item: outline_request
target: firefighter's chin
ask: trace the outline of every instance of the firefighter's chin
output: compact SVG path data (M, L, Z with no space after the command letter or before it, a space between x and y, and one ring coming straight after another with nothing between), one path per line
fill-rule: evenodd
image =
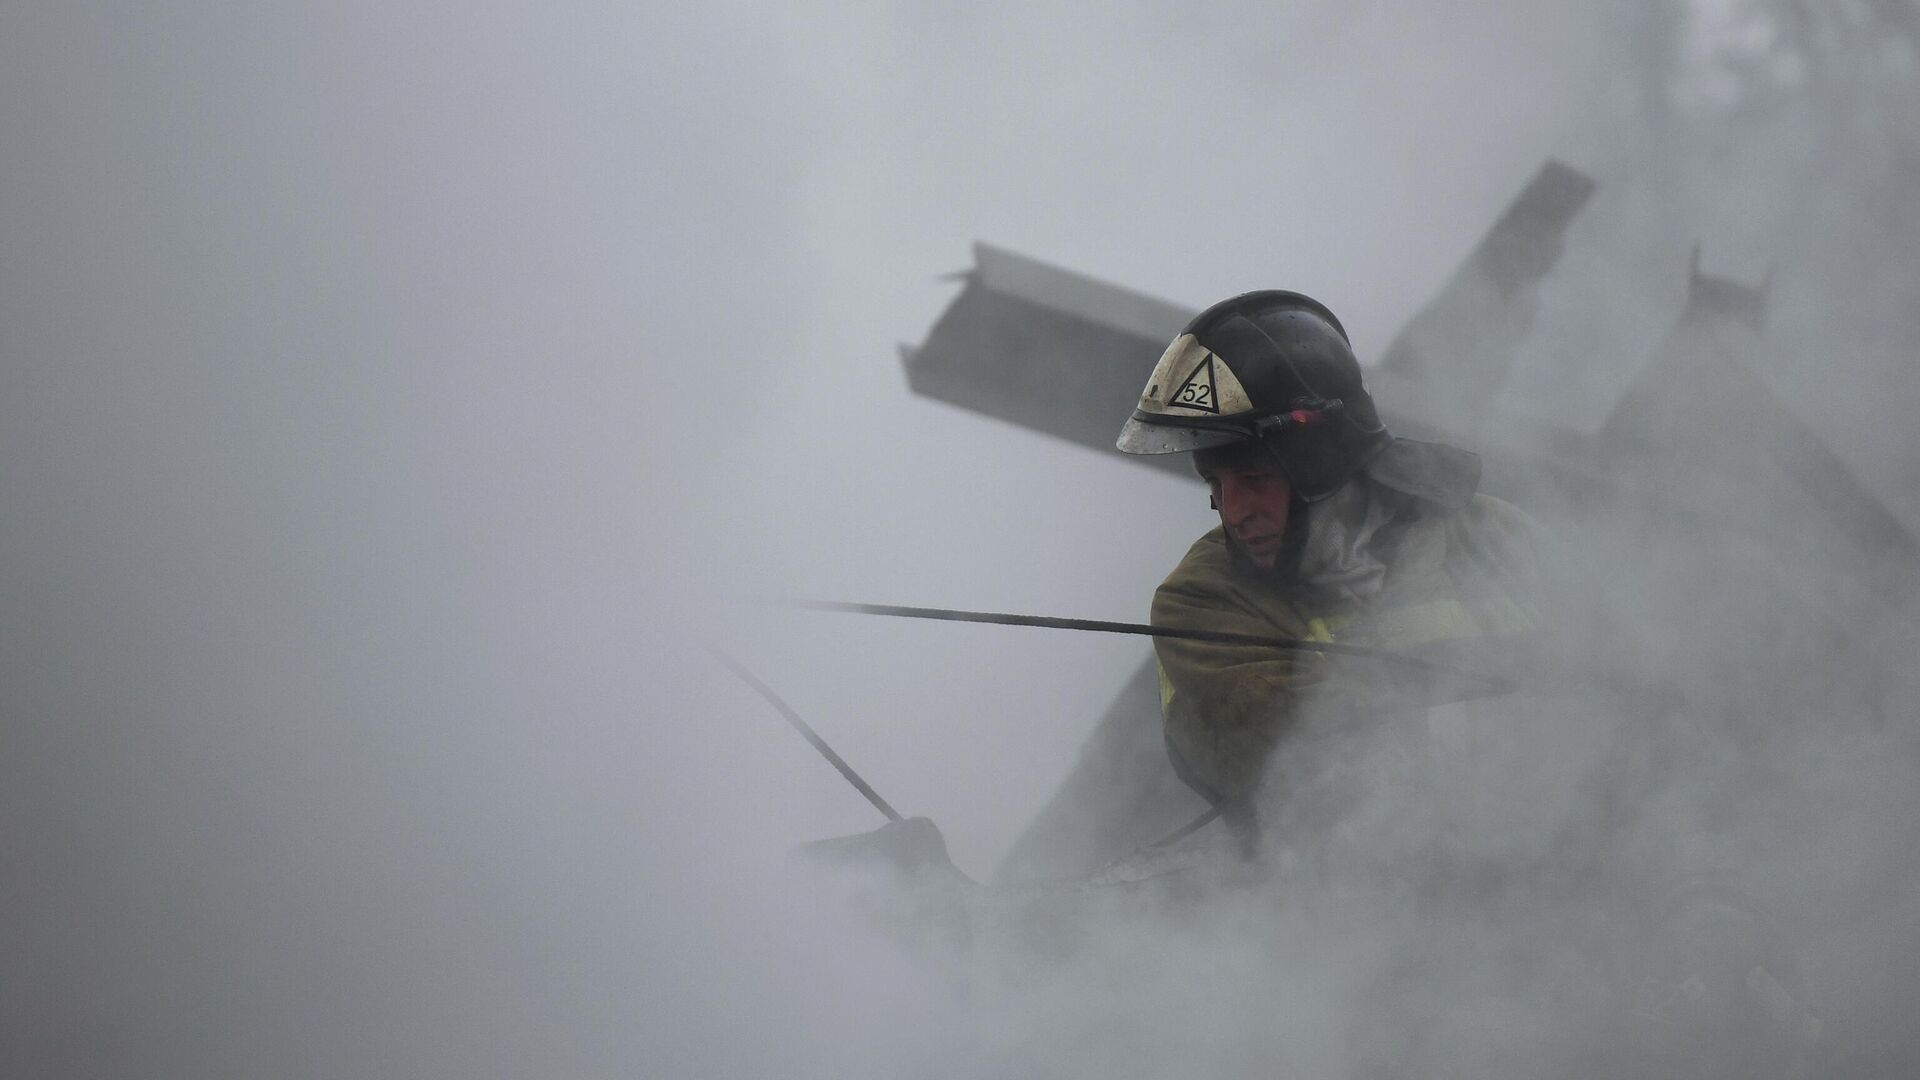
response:
M1282 538L1276 535L1245 538L1234 536L1235 545L1246 560L1261 570L1272 570L1277 563L1283 546Z

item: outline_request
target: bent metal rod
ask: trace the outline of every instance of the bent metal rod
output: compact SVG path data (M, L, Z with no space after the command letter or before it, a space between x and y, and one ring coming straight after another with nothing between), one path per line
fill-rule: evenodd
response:
M717 660L753 689L785 719L857 790L892 822L902 822L902 816L881 796L794 710L773 690L744 666L721 649L709 643L707 647ZM1185 838L1211 822L1221 813L1216 805L1176 831L1139 849L1143 851L1163 847Z
M773 690L732 657L715 646L709 645L709 649L719 662L730 670L764 699L792 726L863 796L892 822L902 821L903 817L869 784L802 718Z
M1483 683L1491 693L1504 694L1517 689L1509 680L1483 673L1460 670L1405 655L1347 643L1316 641L1215 630L1177 628L1113 621L851 602L774 599L771 604L792 609L863 614L927 620L994 624L1181 639L1368 658L1437 675L1464 677ZM898 822L904 818L802 719L778 694L725 652L709 644L716 658L779 712L854 788L891 821ZM1180 840L1216 818L1220 811L1214 807L1174 833L1147 846L1152 849Z
M892 617L1033 627L1168 638L1243 645L1372 659L1431 674L1467 678L1483 683L1492 694L1512 693L1516 688L1509 680L1484 673L1462 670L1401 654L1349 643L1326 642L1194 628L1177 628L1125 622L852 602L776 599L772 605L800 610L854 613Z

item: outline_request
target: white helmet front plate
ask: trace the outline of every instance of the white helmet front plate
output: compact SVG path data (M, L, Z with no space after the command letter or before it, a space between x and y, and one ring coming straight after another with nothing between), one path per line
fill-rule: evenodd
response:
M1184 417L1229 416L1251 412L1253 407L1240 382L1225 360L1201 345L1192 334L1182 334L1169 346L1156 366L1142 395L1138 408L1141 413L1166 415L1170 420Z

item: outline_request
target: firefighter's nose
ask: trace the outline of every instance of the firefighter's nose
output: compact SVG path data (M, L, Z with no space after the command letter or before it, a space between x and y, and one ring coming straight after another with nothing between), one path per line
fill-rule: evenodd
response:
M1247 496L1244 486L1230 480L1222 481L1214 496L1214 505L1219 512L1223 522L1230 527L1243 523L1253 511L1252 502Z

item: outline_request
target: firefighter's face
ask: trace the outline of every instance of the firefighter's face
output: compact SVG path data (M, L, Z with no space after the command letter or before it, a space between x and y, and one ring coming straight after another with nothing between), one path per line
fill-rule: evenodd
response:
M1281 553L1283 537L1287 527L1292 494L1290 484L1278 467L1253 464L1240 467L1214 466L1204 468L1202 475L1209 485L1213 505L1217 509L1227 534L1252 563L1263 570L1272 570Z

